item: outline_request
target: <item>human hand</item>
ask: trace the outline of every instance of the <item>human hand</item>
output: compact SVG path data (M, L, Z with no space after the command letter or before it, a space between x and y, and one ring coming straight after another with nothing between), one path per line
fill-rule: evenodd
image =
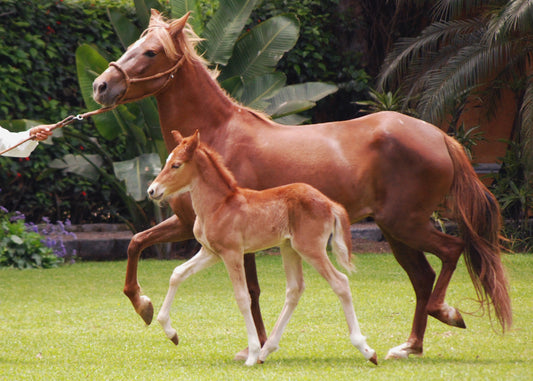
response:
M30 136L34 138L36 140L41 141L45 140L50 136L52 135L51 127L54 125L39 125L30 129Z

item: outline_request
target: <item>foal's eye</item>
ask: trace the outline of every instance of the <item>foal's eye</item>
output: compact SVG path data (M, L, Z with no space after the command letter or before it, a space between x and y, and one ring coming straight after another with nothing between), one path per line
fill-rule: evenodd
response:
M181 167L181 163L175 163L171 165L172 168L177 169Z
M148 57L155 57L157 54L157 52L153 50L146 50L148 51L144 52L144 55Z

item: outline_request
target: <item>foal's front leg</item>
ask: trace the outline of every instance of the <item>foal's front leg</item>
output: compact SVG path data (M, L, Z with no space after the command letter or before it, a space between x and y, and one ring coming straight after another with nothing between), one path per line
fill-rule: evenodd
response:
M171 325L170 312L170 308L178 287L182 282L190 276L218 262L220 259L217 255L213 254L202 248L194 257L181 265L175 268L169 282L169 289L157 318L167 336L173 343L177 345L179 340L176 330Z
M286 274L286 293L285 302L279 317L269 337L260 352L259 361L264 362L267 356L271 353L277 350L282 334L288 323L303 293L305 288L303 276L302 260L299 254L293 250L291 246L286 243L280 246L284 269Z
M220 254L221 257L227 269L230 279L232 283L237 304L244 318L248 337L248 356L245 365L252 366L256 364L258 359L261 346L251 311L251 298L247 288L247 284L243 264L243 252L229 251Z

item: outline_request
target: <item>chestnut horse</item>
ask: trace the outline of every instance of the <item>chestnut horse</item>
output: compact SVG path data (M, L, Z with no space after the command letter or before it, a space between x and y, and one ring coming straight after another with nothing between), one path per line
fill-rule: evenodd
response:
M390 350L387 357L405 358L412 354L422 354L428 314L449 325L465 328L465 324L459 312L445 302L446 290L462 252L481 305L492 305L503 330L511 326L512 314L500 249L500 213L497 201L479 180L460 144L436 127L420 120L394 112L382 112L347 121L301 126L282 126L257 112L236 103L222 90L194 48L197 39L187 23L188 15L168 22L153 10L149 26L141 38L93 82L94 100L105 106L125 103L151 95L156 97L163 136L169 151L176 147L170 130L177 130L186 137L198 129L204 142L218 152L241 186L259 190L296 182L308 183L345 207L353 223L371 215L380 228L390 245L396 259L407 273L416 294L416 304L411 332L406 342ZM142 250L156 243L179 241L192 238L195 217L189 194L183 194L169 201L175 215L146 231L136 234L130 243L124 291L141 317L149 324L154 314L150 298L141 294L137 276L138 261ZM259 289L253 253L245 256L247 282L252 302L252 312L261 344L267 339L259 307ZM460 238L437 231L430 219L436 209L443 210L460 226ZM443 263L438 279L423 252L434 253ZM246 358L246 349L236 357Z
M202 245L200 252L187 262L177 267L171 276L169 290L157 319L170 339L177 345L178 336L170 321L170 307L179 285L191 275L212 265L220 260L224 262L233 285L236 300L246 324L249 352L246 365L251 366L259 362L264 362L267 356L277 349L282 334L304 290L302 259L311 264L327 281L340 299L349 329L350 340L366 359L377 365L376 352L366 344L366 339L362 334L354 311L348 277L334 267L328 257L326 250L328 239L332 235L332 249L341 265L348 271L352 271L350 222L346 211L341 205L332 201L308 184L297 183L259 191L238 187L234 176L223 164L219 155L201 143L198 132L185 140L178 131L171 131L178 145L169 156L167 162L148 190L149 197L157 201L163 201L185 192L189 192L196 218L193 230L195 237ZM251 253L274 246L280 247L287 280L286 299L280 315L272 333L262 347L260 343L251 312L250 296L247 290L243 259L245 253Z

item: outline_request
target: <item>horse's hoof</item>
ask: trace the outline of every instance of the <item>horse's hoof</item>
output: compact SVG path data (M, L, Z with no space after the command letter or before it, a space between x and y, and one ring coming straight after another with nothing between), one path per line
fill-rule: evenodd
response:
M464 321L460 312L455 308L448 305L445 303L438 308L439 309L430 310L429 315L448 325L459 328L465 329L466 325Z
M234 360L235 361L245 361L248 357L248 348L246 348L244 349L235 355Z
M378 365L377 356L377 355L375 352L374 354L370 359L369 357L369 361L376 365Z
M179 344L179 339L177 333L170 339L176 346Z
M142 302L142 304L138 312L141 317L146 324L146 325L150 325L152 321L154 313L154 309L150 299L149 298L145 296L141 296Z
M385 356L385 360L394 359L407 359L409 355L414 354L412 355L421 356L423 352L422 349L416 349L411 347L408 343L404 343L404 344L398 346L394 348L390 349L386 357Z

